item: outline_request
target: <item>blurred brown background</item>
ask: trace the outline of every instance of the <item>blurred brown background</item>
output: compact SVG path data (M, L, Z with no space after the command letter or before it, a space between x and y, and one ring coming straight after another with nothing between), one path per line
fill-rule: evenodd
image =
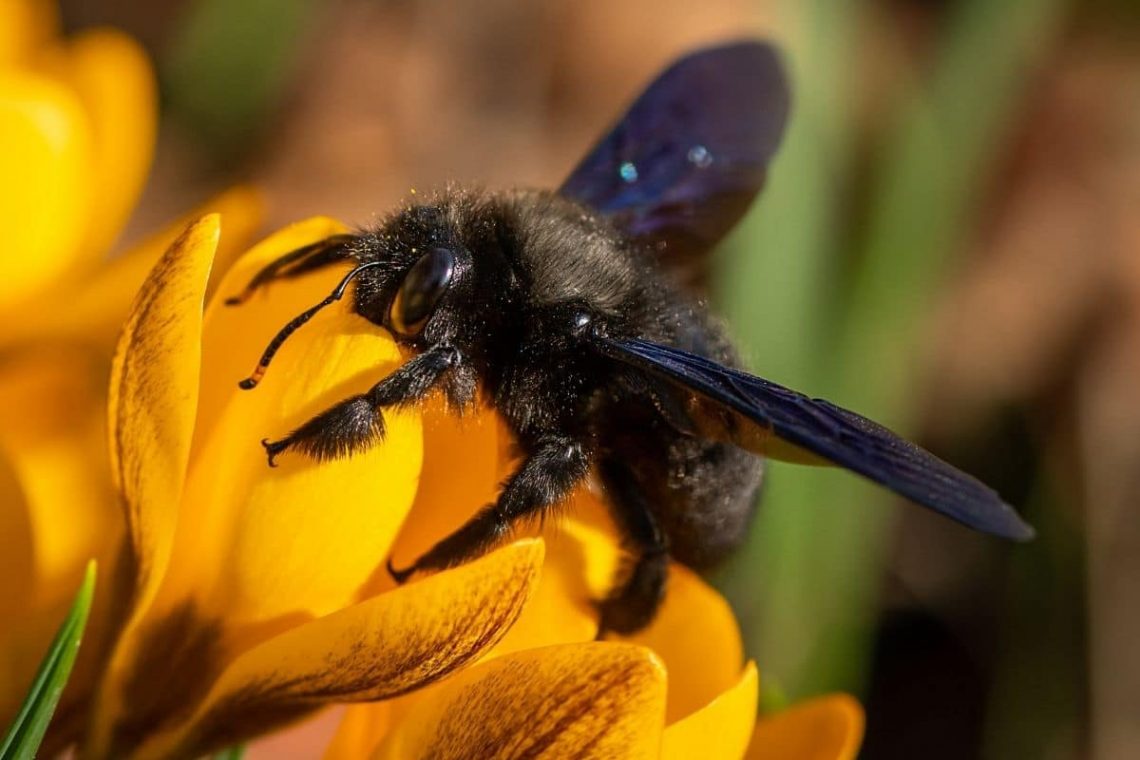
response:
M142 39L159 63L165 104L158 160L134 226L140 232L235 181L254 181L268 194L272 227L317 213L364 225L415 189L453 181L554 186L657 69L691 46L754 33L772 37L786 50L795 93L793 125L762 202L717 258L721 285L714 294L760 374L880 417L996 487L1040 529L1034 544L1009 547L892 501L840 474L774 466L753 542L716 579L737 607L751 653L760 662L767 704L839 687L856 691L868 709L867 757L1126 758L1140 756L1140 511L1140 9L1129 0L1095 2L966 0L650 1L434 2L430 0L203 0L161 4L132 0L63 2L68 26L113 23Z

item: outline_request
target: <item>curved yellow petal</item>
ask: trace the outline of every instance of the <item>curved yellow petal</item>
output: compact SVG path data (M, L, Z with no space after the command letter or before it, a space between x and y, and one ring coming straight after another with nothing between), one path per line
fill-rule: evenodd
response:
M864 730L864 713L859 703L848 695L836 694L809 700L769 717L765 717L758 723L746 756L750 760L853 760L857 755Z
M202 205L200 213L217 212L224 218L222 236L216 256L214 268L207 291L207 304L211 302L222 280L243 253L248 251L256 240L256 236L264 223L265 213L265 200L261 191L253 185L236 185L212 198Z
M437 398L424 409L424 459L419 491L392 551L394 565L407 565L497 497L502 483L516 465L511 436L497 412L483 405L459 417ZM583 488L537 528L534 524L519 525L519 535L541 535L547 543L546 560L539 589L521 617L491 656L553 644L590 641L596 636L598 616L595 601L603 596L620 557L615 534L596 495ZM374 592L393 586L388 574L380 574L370 588Z
M0 174L6 181L0 184L0 227L6 231L0 258L0 308L38 292L70 268L78 259L89 220L93 158L89 121L76 94L49 78L29 73L0 70Z
M389 336L371 330L353 334L350 318L330 315L330 319L308 324L306 334L281 351L266 381L253 391L238 390L235 376L204 375L204 382L224 382L232 387L232 397L194 461L183 507L183 533L171 571L180 575L176 582L193 589L206 608L215 611L233 626L266 622L287 614L323 615L350 603L383 561L414 497L419 476L421 452L420 422L415 412L386 412L386 439L366 452L320 464L292 451L278 457L278 467L269 468L261 438L279 438L329 406L363 391L399 367L399 356Z
M286 322L328 294L335 283L335 275L317 274L297 280L278 281L239 307L225 306L225 299L240 292L246 284L262 267L290 251L346 230L342 223L326 217L317 217L292 224L275 232L245 252L223 272L219 271L206 311L204 334L203 383L196 445L211 433L221 412L233 397L236 383L250 372L271 337ZM329 308L321 317L344 308L347 302ZM265 381L271 383L279 372L274 368ZM305 337L302 330L292 341Z
M131 615L115 646L97 698L86 751L92 756L104 756L111 741L115 717L124 713L126 678L139 658L155 655L137 648L146 613L157 592L171 556L189 459L198 401L204 293L220 232L218 216L211 214L193 223L163 254L138 293L123 329L113 361L108 403L111 473L123 500L136 589Z
M546 556L539 585L519 619L500 643L485 657L484 661L521 651L555 645L591 641L597 634L598 614L594 603L607 592L621 555L613 525L605 508L589 489L583 488L574 495L567 506L546 523L541 533L546 547ZM459 524L466 515L447 500L417 500L417 505L406 521L397 546L397 565L401 556L414 557L417 553L402 548L411 545L425 548ZM447 480L445 461L466 458L480 459L494 447L490 431L484 429L482 434L474 433L472 445L458 449L445 447L446 457L433 477ZM422 693L415 693L389 703L385 719L394 726L406 719L419 703ZM446 416L432 419L430 410L425 421L427 439L440 434L440 429L449 425ZM422 492L429 489L438 494L449 489L428 478L426 465ZM501 477L492 484L481 482L488 501L496 493ZM391 580L385 571L371 588L391 588ZM465 435L454 430L442 437L462 444ZM499 459L509 465L509 457L500 450ZM496 467L485 465L485 478ZM507 431L500 428L498 434L501 442ZM534 532L534 526L524 526L525 531ZM420 522L430 523L426 530Z
M138 757L195 756L235 743L328 703L385 699L421 687L466 665L493 646L517 617L534 590L542 563L543 549L541 541L519 541L478 560L365 601L282 633L242 654L230 664L192 720L143 747Z
M698 757L721 758L741 758L748 747L756 721L759 681L755 664L749 662L735 685L698 710L666 728L663 736L661 757L665 760L684 760Z
M204 293L220 231L218 216L209 215L194 223L167 249L138 294L122 333L113 363L109 399L109 426L112 474L123 499L136 568L138 595L136 609L146 606L169 559L188 462L197 409Z
M492 656L501 656L508 653L560 644L592 641L596 637L598 616L591 597L587 594L581 576L580 550L553 529L546 541L547 555L540 582L532 600L505 638L493 652Z
M255 391L239 391L237 384L281 324L299 311L325 295L332 285L314 277L279 285L271 298L258 298L238 309L214 303L207 310L203 335L198 411L189 477L178 510L178 535L158 597L124 634L105 686L88 751L96 757L127 748L140 720L152 722L168 712L165 683L143 676L156 666L151 653L176 645L191 654L168 666L168 676L186 691L209 686L229 657L299 623L344 607L378 568L413 496L419 469L420 437L418 416L410 413L388 415L387 442L362 455L318 465L294 454L282 454L279 468L269 468L259 439L283 435L318 411L382 378L399 359L390 337L342 310L323 312L284 346L265 381ZM244 284L243 266L249 268L292 248L299 228L323 237L315 225L301 225L277 234L250 252L229 276Z
M153 156L158 114L156 85L148 57L138 43L123 33L108 29L83 31L67 43L68 78L83 103L89 119L94 140L93 159L97 189L91 196L91 220L84 241L85 254L91 258L104 253L125 225L145 182Z
M606 598L612 590L616 577L620 571L624 557L620 536L601 497L587 488L581 488L571 499L566 510L566 517L557 523L556 540L564 538L572 545L577 556L576 566L573 570L584 587L583 592L591 602Z
M0 366L0 450L7 450L32 524L31 544L35 558L33 585L41 601L65 603L72 595L91 557L103 559L121 536L121 519L106 471L105 413L104 402L107 363L70 347L44 346L11 353Z
M587 488L581 488L570 500L567 506L545 522L542 533L547 545L547 558L541 583L534 600L494 654L565 643L589 641L597 636L599 617L597 602L608 593L622 556L618 537L606 509L598 497Z
M738 627L731 609L721 596L692 571L674 562L670 567L666 597L657 616L647 629L627 639L651 648L664 660L669 676L669 700L667 720L671 723L697 710L738 681L743 661L743 648Z
M247 248L263 218L263 204L260 193L251 187L238 186L220 194L125 252L92 270L86 269L60 283L50 296L21 302L4 316L9 327L0 337L0 345L65 340L83 342L101 351L114 345L135 295L161 255L192 222L210 213L217 213L221 220L221 235L215 257L210 284L214 286L219 271L228 268L237 254ZM62 302L69 304L65 310L57 306ZM213 288L207 287L207 298Z
M10 353L0 365L0 453L6 454L0 504L0 600L0 671L7 670L7 677L0 675L0 722L13 691L26 687L60 617L64 614L90 558L110 567L123 537L121 510L110 485L107 462L105 427L106 360L69 347L42 346ZM97 594L64 704L90 687L107 627L110 586Z
M460 418L440 399L431 399L424 407L424 453L421 483L412 508L392 550L393 562L398 566L409 564L438 541L459 527L483 507L496 499L502 479L509 471L510 463L500 456L500 450L509 436L497 414L486 406L480 406Z
M286 615L321 616L356 600L358 591L381 565L415 495L422 453L419 417L415 412L386 411L384 441L365 452L319 464L294 451L281 454L276 468L270 468L260 440L280 438L326 408L374 385L398 367L402 359L389 334L348 313L346 300L318 315L283 345L265 379L255 390L237 388L279 327L304 308L323 298L336 282L326 275L278 285L270 298L256 298L236 309L212 302L206 317L200 410L191 477L185 495L179 541L164 599L191 593L210 614L226 618L231 627L267 624ZM243 284L252 266L310 241L296 237L300 229L312 231L321 224L290 227L255 248L224 281L221 292L228 293L235 280ZM258 629L255 639L274 631Z
M50 0L4 0L0 5L0 65L26 63L36 49L47 43L58 30L58 14L57 3Z
M666 690L664 669L652 652L637 646L602 641L522 651L499 657L452 678L429 691L384 740L372 756L378 760L421 758L444 760L451 758L584 757L656 758L659 752Z
M498 414L483 405L459 417L440 399L433 399L424 409L424 457L419 489L413 506L402 527L392 553L395 565L408 564L496 498L502 481L513 464L503 452L511 439ZM596 616L581 583L581 562L577 542L561 537L557 520L549 520L544 534L547 550L541 581L530 604L492 655L552 644L592 640L596 631ZM376 592L393 586L387 573L381 573L370 588ZM536 530L522 530L521 535L536 534Z

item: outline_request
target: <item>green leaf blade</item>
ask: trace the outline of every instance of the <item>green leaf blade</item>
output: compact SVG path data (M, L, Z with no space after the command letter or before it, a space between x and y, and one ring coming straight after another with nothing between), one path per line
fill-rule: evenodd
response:
M93 599L96 575L96 562L90 561L87 567L84 579L67 616L61 625L39 668L22 705L0 746L0 760L30 760L34 758L52 717L74 665Z

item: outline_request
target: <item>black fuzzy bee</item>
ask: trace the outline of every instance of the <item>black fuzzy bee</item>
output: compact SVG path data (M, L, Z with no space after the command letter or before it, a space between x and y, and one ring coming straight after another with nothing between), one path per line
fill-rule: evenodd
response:
M630 560L601 606L603 631L633 632L650 622L662 598L669 556L699 569L718 561L743 538L762 476L761 455L844 467L965 525L1008 538L1026 540L1033 531L986 486L863 417L745 373L720 324L681 282L738 220L760 188L786 122L789 95L778 57L768 44L746 41L696 52L679 60L658 77L556 192L527 190L487 193L458 188L398 212L375 230L336 236L291 253L260 271L237 302L274 279L294 277L345 261L355 265L329 297L281 329L242 388L253 388L283 340L318 310L342 298L354 280L353 310L413 350L414 357L367 392L332 406L280 440L263 441L270 460L291 449L323 461L375 446L384 436L383 409L415 403L439 390L459 409L471 405L480 387L511 429L523 458L496 501L405 569L388 568L400 582L416 571L449 567L478 556L509 534L516 521L543 515L594 472L627 542Z

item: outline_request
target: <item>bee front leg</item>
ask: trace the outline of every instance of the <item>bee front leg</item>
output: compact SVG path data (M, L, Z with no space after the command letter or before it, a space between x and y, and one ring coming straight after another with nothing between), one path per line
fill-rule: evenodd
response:
M567 498L588 473L590 457L583 445L568 436L554 435L542 439L506 483L496 503L486 507L459 529L440 541L411 565L403 569L396 569L389 558L388 572L400 584L416 571L453 567L481 555L509 534L514 524L521 519L538 515Z
M270 466L275 466L276 457L287 450L295 449L319 461L328 461L364 451L382 440L385 430L382 409L409 405L421 400L438 385L448 371L461 364L459 351L451 346L436 346L414 357L365 393L346 399L320 413L283 438L275 441L262 440Z
M272 261L256 273L239 294L226 299L226 305L235 306L244 303L257 290L275 280L294 278L349 259L349 244L356 240L356 236L348 234L339 234L324 239L285 254Z

